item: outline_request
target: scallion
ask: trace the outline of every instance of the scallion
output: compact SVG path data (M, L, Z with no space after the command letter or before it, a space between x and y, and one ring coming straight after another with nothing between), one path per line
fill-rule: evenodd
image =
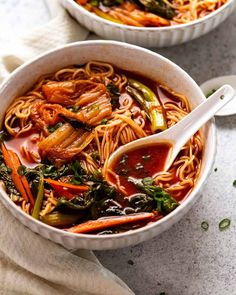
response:
M207 231L209 227L209 223L207 221L203 221L201 224L201 228L205 231Z
M227 229L227 227L228 229L231 223L231 220L227 218L226 218L222 220L221 220L219 224L219 230L222 231Z

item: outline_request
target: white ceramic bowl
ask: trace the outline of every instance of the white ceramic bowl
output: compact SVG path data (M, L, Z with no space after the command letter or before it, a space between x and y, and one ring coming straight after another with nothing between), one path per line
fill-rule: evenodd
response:
M157 54L150 51L133 45L112 41L85 41L71 44L46 53L20 67L13 73L9 77L1 86L0 91L1 104L0 105L0 117L3 118L5 111L15 98L30 89L40 76L44 74L53 72L72 64L83 64L91 60L98 60L111 63L122 69L129 70L141 73L153 79L159 80L167 84L175 90L186 95L189 99L192 109L202 102L205 98L201 90L191 77L179 67L167 59ZM198 198L200 190L207 178L212 166L215 154L216 139L214 122L211 120L203 127L202 131L204 138L204 150L201 174L193 190L187 199L174 211L162 219L139 229L134 230L119 234L105 236L101 236L82 234L75 234L67 232L54 228L34 219L19 209L10 199L4 190L0 189L0 199L9 211L25 225L35 232L47 238L68 248L75 249L81 248L102 250L130 246L141 242L156 236L177 222L189 209Z
M230 0L224 5L214 12L198 20L190 22L191 23L165 27L151 28L141 28L119 24L108 21L88 11L81 6L74 2L74 0L58 0L79 23L103 38L108 39L126 42L145 47L158 47L171 46L183 43L192 40L205 34L217 27L221 23L231 14L234 8L235 0Z

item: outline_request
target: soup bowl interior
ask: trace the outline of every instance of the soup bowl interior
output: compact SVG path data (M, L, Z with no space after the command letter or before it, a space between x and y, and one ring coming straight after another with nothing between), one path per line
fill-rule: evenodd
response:
M167 59L157 54L142 48L132 45L111 41L85 41L71 44L49 52L18 68L2 85L0 91L0 96L1 100L0 111L1 118L3 118L6 110L16 97L24 93L32 87L39 77L45 74L54 72L69 65L78 64L83 64L91 60L96 60L110 63L122 69L139 73L152 79L157 80L166 84L171 88L187 96L193 109L205 99L201 90L191 77L179 67ZM104 250L130 246L151 238L159 234L167 229L181 218L195 202L213 164L215 153L215 129L213 119L202 128L204 147L202 167L200 175L193 190L184 202L176 209L171 213L159 221L149 224L141 228L118 234L100 236L84 234L73 234L47 225L33 218L25 213L12 202L4 190L0 188L0 197L2 202L11 213L25 225L35 232L53 241L71 249L79 249L77 248Z

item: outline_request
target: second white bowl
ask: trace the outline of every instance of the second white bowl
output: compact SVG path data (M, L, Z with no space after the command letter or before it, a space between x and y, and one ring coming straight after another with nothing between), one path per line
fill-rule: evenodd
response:
M59 0L62 6L64 6L75 19L84 26L98 35L106 39L121 41L145 47L161 47L177 45L197 38L211 31L223 22L232 12L234 8L235 0L230 0L224 5L215 11L204 17L195 21L189 23L165 27L152 28L148 27L143 28L124 25L108 21L88 11L78 4L73 0Z

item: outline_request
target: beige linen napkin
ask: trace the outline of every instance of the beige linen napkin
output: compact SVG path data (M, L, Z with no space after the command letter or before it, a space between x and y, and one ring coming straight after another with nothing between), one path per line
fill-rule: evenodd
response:
M71 295L75 294L88 295L96 294L101 295L129 295L133 293L121 280L101 265L92 252L83 250L79 250L73 253L56 244L53 243L32 232L12 216L0 201L0 294L18 294L47 295L62 294ZM4 49L5 53L0 58L0 83L13 70L25 61L47 50L69 42L86 39L89 32L80 26L58 5L57 0L49 0L50 7L54 17L50 22L43 27L37 29L23 38L15 41L14 48Z

